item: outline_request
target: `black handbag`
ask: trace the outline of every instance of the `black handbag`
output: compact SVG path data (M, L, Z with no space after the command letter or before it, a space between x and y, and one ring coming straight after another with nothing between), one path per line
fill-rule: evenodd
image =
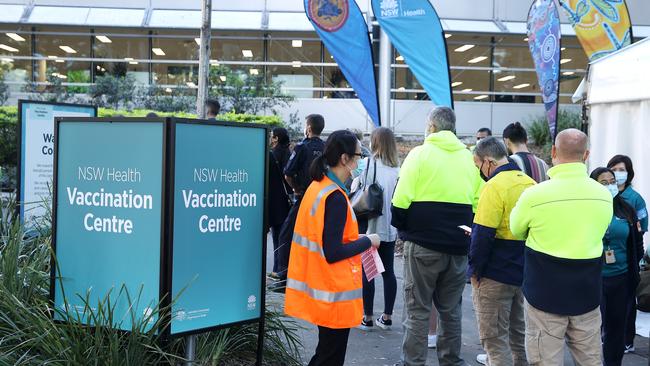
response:
M285 197L287 201L288 207L292 207L294 205L295 201L295 195L288 192L285 182L284 178L282 176L282 168L280 164L273 154L271 152L271 156L276 165L277 168L280 173L280 182L285 194Z
M365 177L363 185L349 195L352 207L357 218L366 219L370 219L383 215L383 189L380 185L376 183L376 172L377 174L376 160L374 160L374 175L372 184L368 185L367 177L370 163L366 168Z

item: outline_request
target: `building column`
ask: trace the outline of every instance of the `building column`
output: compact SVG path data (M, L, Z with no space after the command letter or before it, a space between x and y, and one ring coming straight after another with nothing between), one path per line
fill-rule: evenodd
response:
M386 33L380 28L380 41L378 63L379 61L379 71L378 80L379 78L378 93L379 104L381 119L381 126L391 128L393 124L392 122L391 103L391 74L392 50L390 41Z

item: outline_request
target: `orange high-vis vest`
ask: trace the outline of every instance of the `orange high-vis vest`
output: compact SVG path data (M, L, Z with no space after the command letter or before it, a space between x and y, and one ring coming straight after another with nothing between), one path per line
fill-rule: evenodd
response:
M335 182L325 176L321 181L313 181L305 193L300 205L293 234L287 278L285 301L285 311L288 315L302 319L316 325L334 329L351 328L358 325L363 316L362 289L362 272L360 255L331 264L327 262L324 255L322 239L323 235L326 198L335 191L343 191ZM357 221L348 199L348 212L343 233L342 243L348 243L359 238Z

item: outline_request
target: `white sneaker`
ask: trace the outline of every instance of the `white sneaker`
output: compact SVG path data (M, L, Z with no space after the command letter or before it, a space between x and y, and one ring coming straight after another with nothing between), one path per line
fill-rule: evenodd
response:
M428 348L436 348L437 346L437 335L428 335Z
M476 358L477 363L481 364L482 365L486 365L488 364L487 359L488 359L487 354L478 354Z

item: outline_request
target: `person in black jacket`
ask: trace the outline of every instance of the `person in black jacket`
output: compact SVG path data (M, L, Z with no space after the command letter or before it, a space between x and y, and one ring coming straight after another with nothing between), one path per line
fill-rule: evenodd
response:
M278 272L279 262L279 236L281 227L287 216L292 205L291 193L291 188L285 180L283 172L291 154L290 147L290 141L288 133L285 128L277 127L272 130L270 139L271 149L269 153L269 199L267 213L268 222L272 236L274 252L273 270L269 276L273 278L279 278Z
M640 225L635 211L621 196L618 189L614 172L608 168L601 167L596 169L591 173L590 177L607 187L613 196L614 214L603 240L603 247L604 251L602 273L602 296L601 301L603 360L605 366L620 366L624 355L625 345L626 305L634 297L639 280L639 262L643 256L643 240Z

